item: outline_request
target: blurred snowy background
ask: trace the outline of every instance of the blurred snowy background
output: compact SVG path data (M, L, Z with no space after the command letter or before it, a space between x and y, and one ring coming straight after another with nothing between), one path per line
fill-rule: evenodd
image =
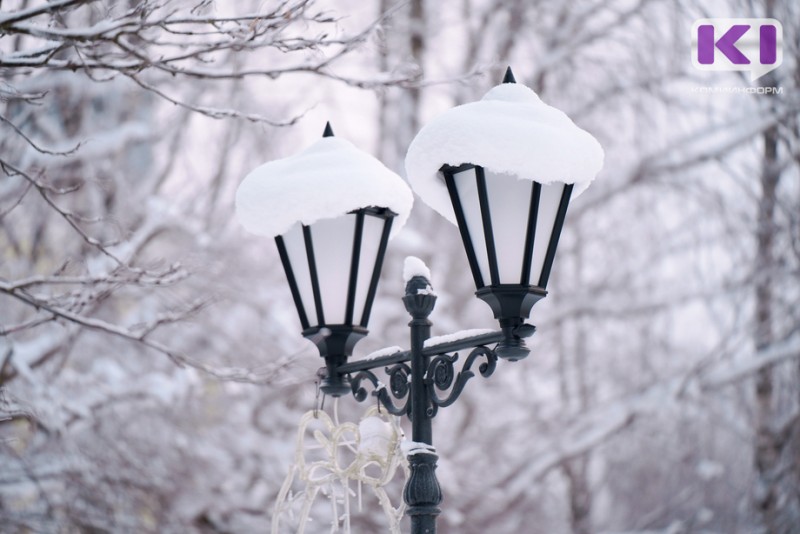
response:
M301 334L272 240L249 237L233 220L232 195L245 173L264 161L289 155L314 142L329 119L337 132L402 175L405 149L422 124L449 107L480 98L511 64L517 78L598 138L606 151L606 166L594 185L570 206L547 298L535 306L531 320L538 328L528 360L502 363L491 380L475 379L456 405L441 412L433 424L445 501L441 533L800 533L800 106L800 4L786 0L599 0L552 2L525 0L390 0L180 1L4 0L0 8L0 532L264 532L292 456L296 422L314 403L314 373L322 362ZM357 346L357 355L407 341L401 270L404 256L419 255L431 268L438 299L432 334L495 326L488 307L476 298L457 230L418 201L407 228L391 243L370 325L371 336ZM784 64L752 84L744 73L697 71L690 62L691 25L702 17L774 17L784 25ZM383 532L384 521L373 501L353 519L354 532ZM780 94L711 93L708 88L779 87ZM347 398L340 403L352 419L367 407ZM323 513L308 532L329 532Z

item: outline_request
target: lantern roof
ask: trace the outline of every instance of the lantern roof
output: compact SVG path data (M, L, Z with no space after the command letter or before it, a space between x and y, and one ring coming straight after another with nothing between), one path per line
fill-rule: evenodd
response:
M576 125L565 113L544 103L532 89L513 82L511 77L508 82L495 86L479 101L452 108L425 125L410 145L405 162L407 176L412 187L422 200L450 221L456 223L450 198L439 170L444 165L458 166L464 164L479 165L490 171L545 184L556 182L575 184L573 198L585 190L599 172L603 163L604 153L598 141L590 134Z
M392 236L401 229L409 215L413 202L413 196L406 182L376 159L342 138L334 137L328 125L326 135L298 154L263 164L249 173L237 189L235 202L237 218L247 231L262 236L274 236L282 234L298 221L308 226L319 220L333 218L358 209L372 207L387 208L398 214L392 226Z

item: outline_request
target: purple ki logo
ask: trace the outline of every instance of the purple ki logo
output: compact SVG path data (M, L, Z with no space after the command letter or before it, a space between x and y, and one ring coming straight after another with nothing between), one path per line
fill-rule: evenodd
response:
M718 71L750 71L750 81L758 79L779 66L783 60L783 29L779 21L769 18L711 18L696 20L692 28L692 62L696 69Z

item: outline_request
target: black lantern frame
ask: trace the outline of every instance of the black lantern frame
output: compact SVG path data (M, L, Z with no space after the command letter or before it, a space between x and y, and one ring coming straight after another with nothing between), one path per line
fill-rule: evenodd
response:
M525 323L534 304L547 295L546 289L574 184L564 184L558 203L551 233L547 236L537 236L542 192L542 183L530 180L530 188L528 210L526 219L524 248L518 282L501 281L498 254L495 244L495 228L491 209L486 175L483 166L471 164L462 164L457 166L443 165L440 170L446 184L477 291L476 296L489 304L506 337L497 350L498 356L512 360L524 358L529 353L519 332L520 327L533 328ZM482 238L485 245L489 276L487 281L480 266L474 237L471 233L459 189L473 174L480 211ZM547 245L538 279L531 283L532 263L537 237L547 239Z
M323 296L325 292L320 283L319 272L327 266L318 264L318 259L315 253L313 225L301 225L306 262L310 279L314 310L316 321L312 325L303 299L295 271L298 266L293 265L283 236L276 236L275 241L302 327L302 335L313 342L326 362L327 373L321 384L322 391L336 397L349 393L351 389L348 379L337 371L338 367L347 362L357 342L368 334L367 327L378 284L395 213L387 208L369 207L352 211L347 214L355 217L344 318L344 322L328 322L325 317ZM382 227L375 260L371 272L360 273L364 227L368 216L381 221ZM369 283L363 304L357 311L356 295L359 276L369 276Z

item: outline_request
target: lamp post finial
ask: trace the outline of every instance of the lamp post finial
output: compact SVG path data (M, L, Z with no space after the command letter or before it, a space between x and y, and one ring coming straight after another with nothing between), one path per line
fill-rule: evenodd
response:
M501 83L516 83L516 80L510 66L508 66L503 79Z

